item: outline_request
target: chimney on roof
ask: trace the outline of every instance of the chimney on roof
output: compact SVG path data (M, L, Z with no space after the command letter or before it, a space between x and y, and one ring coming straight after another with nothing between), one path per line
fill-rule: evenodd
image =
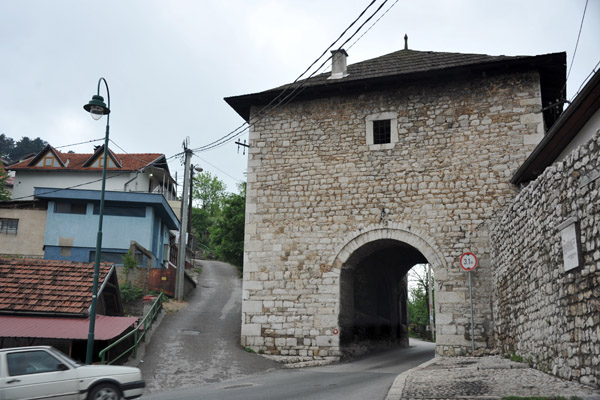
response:
M348 75L347 70L347 61L348 53L343 49L339 49L331 52L332 54L332 68L331 75L329 79L339 79L344 77Z
M404 50L408 50L408 36L409 35L405 34L404 39L405 43Z

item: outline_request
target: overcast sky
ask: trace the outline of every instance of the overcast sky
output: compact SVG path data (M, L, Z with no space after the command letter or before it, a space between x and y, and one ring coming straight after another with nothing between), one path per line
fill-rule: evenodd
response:
M366 0L223 0L210 1L106 0L101 2L56 0L0 0L0 132L14 139L40 137L56 147L104 137L105 120L95 121L81 108L96 92L99 77L104 77L108 82L111 98L110 138L128 153L163 153L169 157L181 152L184 139L188 136L193 149L221 138L244 122L224 101L223 97L258 92L293 81L330 45L370 2ZM566 51L570 69L586 0L478 0L388 0L381 11L356 37L360 36L387 9L394 4L387 14L348 50L350 64L403 49L405 32L409 37L409 47L414 50L507 55L535 55ZM580 39L568 84L570 99L600 60L600 0L589 0ZM233 142L211 151L196 154L191 161L225 181L229 191L236 191L236 183L245 180L246 158ZM182 163L177 157L170 161L171 172L182 182ZM92 152L95 143L59 149L85 153ZM384 1L378 0L367 15ZM111 144L115 153L123 152Z

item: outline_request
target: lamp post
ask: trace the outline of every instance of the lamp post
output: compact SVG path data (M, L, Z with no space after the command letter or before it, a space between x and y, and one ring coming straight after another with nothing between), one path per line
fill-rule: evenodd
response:
M110 97L108 85L104 78L100 78L98 82L97 94L93 96L89 103L82 107L90 113L93 119L98 120L104 115L107 115L107 120L104 144L104 152L102 176L101 193L99 216L99 221L96 245L94 266L92 296L92 301L90 311L90 318L86 357L86 364L91 364L93 356L97 295L99 275L99 266L101 254L102 242L102 231L104 207L105 188L106 178L109 132L110 102ZM108 106L104 103L104 99L100 94L100 86L103 81L106 89Z

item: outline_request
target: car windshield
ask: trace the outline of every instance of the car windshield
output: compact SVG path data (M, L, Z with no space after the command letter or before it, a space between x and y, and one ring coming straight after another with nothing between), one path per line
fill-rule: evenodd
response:
M59 350L55 348L52 349L55 354L60 357L66 362L72 366L74 367L78 367L82 366L82 364L74 360Z

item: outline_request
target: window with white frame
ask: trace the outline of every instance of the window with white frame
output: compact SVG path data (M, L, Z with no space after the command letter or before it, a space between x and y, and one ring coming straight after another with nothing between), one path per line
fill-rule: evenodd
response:
M398 140L397 117L397 113L393 112L385 112L381 113L369 115L365 118L366 124L366 143L372 150L385 149L391 149Z

